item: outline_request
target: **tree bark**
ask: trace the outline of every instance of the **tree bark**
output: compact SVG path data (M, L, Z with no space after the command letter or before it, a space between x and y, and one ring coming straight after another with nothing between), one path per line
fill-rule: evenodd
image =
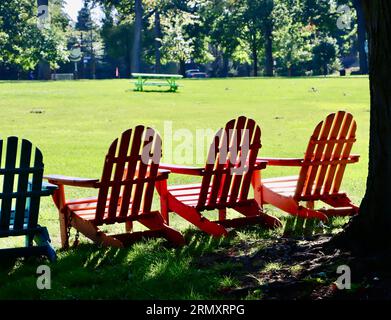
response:
M366 18L369 41L369 70L371 99L370 120L369 170L365 196L361 204L359 216L354 217L343 233L336 239L338 243L357 251L364 251L391 250L391 244L391 164L391 78L390 74L391 66L391 39L390 35L391 25L391 2L387 0L361 0Z
M156 39L161 39L162 35L161 29L160 18L160 13L158 9L156 9L155 12L154 28L155 38L155 71L156 73L160 73L161 65L161 41Z
M368 74L368 57L365 49L366 43L366 34L365 17L361 4L360 0L353 0L353 4L357 13L357 21L358 43L359 58L360 68L360 73L363 74Z
M186 62L184 60L180 60L179 63L179 74L183 75L185 78L186 74Z
M140 72L141 64L141 47L142 27L142 23L143 11L142 0L135 0L135 15L134 36L134 40L132 52L132 71L135 72Z
M222 77L228 77L229 69L229 59L228 55L224 53L223 56L223 62Z
M51 71L50 64L46 61L45 60L41 60L38 65L38 80L51 80Z
M265 29L265 75L268 77L273 77L274 73L273 70L274 66L273 51L273 39L272 32L273 28L272 25L267 25Z
M258 52L255 38L254 37L252 47L253 65L253 71L254 77L257 77L258 75Z

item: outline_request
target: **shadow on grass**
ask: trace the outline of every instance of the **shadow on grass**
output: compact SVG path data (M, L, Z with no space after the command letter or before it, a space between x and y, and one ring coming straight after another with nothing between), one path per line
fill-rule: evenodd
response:
M179 92L178 91L164 90L147 90L139 91L132 89L127 89L129 90L125 90L125 92L130 93L141 93L139 94L146 93L166 93L175 94L179 94Z
M38 266L49 263L44 259L17 260L0 265L0 299L139 299L153 300L186 299L192 300L203 299L230 299L245 298L249 291L240 294L227 295L227 291L234 290L238 285L242 286L246 284L249 273L257 274L260 270L267 269L269 273L273 273L275 269L293 262L291 254L296 251L295 241L281 238L283 230L266 230L258 226L231 231L228 237L218 239L208 236L201 232L190 228L184 233L188 245L178 249L170 248L164 240L158 239L141 242L125 249L103 248L84 243L67 251L58 251L58 262L51 264L51 290L38 290L36 284L38 276L36 272Z
M228 240L217 240L197 232L190 231L186 236L189 240L188 246L178 249L168 248L163 240L154 240L146 242L141 242L125 249L99 248L92 244L83 244L67 251L58 252L58 262L51 264L51 290L38 290L36 285L37 277L36 270L39 265L48 264L47 260L34 258L24 260L18 260L0 265L0 299L203 299L218 298L216 292L224 276L219 275L218 270L198 268L196 263L200 256L206 253L211 252Z

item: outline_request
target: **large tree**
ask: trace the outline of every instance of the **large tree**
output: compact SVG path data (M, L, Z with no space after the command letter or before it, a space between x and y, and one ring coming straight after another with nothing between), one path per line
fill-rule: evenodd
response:
M371 101L370 124L369 170L366 193L361 205L359 215L354 218L339 239L344 245L348 245L351 249L372 250L391 249L391 239L390 235L391 227L391 108L391 78L390 74L391 68L391 39L390 35L391 25L391 2L387 0L362 0L362 5L366 18L367 30L369 38L369 70Z

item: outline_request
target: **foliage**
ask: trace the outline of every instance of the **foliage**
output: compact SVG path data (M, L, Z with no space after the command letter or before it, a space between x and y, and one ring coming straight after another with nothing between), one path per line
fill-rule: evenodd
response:
M53 67L66 59L66 42L70 46L82 36L86 54L93 56L98 56L97 63L126 66L129 72L133 61L142 57L142 68L148 69L155 63L155 70L159 69L160 64L180 63L181 69L185 68L185 63L202 64L209 68L212 75L226 76L230 73L242 75L249 74L249 66L252 65L254 74L263 69L269 76L275 59L277 73L283 75L302 75L308 72L313 74L331 72L338 68L339 59L357 53L357 27L355 23L356 16L352 0L329 1L317 0L142 0L142 19L137 19L140 23L135 24L136 1L116 0L86 0L74 28L69 28L69 21L62 9L63 0L51 0L52 23L49 31L37 30L34 1L22 0L13 1L5 0L0 3L0 57L3 66L12 66L24 70L32 69L40 59L49 59ZM91 21L90 8L100 5L106 16L100 27ZM337 24L342 18L352 22L351 28L341 29ZM347 5L352 10L346 16L338 9L340 5ZM325 58L321 53L323 47L327 50L329 57ZM329 67L319 66L326 63Z
M281 71L288 74L290 76L294 74L294 70L300 69L304 63L311 61L312 57L312 50L313 44L310 38L314 35L314 30L313 26L297 20L296 17L302 15L302 7L299 2L295 2L294 6L288 7L287 1L281 1L276 1L274 13L274 17L276 25L276 29L273 33L276 51L275 55L279 62Z
M169 61L189 61L194 51L194 39L187 37L186 32L186 28L191 25L198 23L198 16L189 12L174 10L167 12L162 21L162 28L164 36L160 39L162 46L162 51L165 57Z
M339 69L340 64L338 60L339 50L336 39L330 37L326 37L318 40L312 50L313 56L313 66L314 74L321 75L319 74L326 75L335 71Z
M46 60L54 69L60 61L67 61L66 38L65 40L66 19L61 10L62 1L57 1L52 4L52 8L55 4L58 10L53 10L53 18L50 24L43 28L39 28L36 16L36 9L33 1L23 0L14 1L6 0L0 3L0 61L3 65L10 66L14 66L23 71L33 70L40 60Z

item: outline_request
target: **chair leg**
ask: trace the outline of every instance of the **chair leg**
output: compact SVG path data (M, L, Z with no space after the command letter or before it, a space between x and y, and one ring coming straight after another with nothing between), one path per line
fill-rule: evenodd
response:
M69 247L68 227L69 213L67 212L65 213L60 211L59 214L60 225L60 229L61 245L62 249L68 249Z
M233 208L240 213L249 218L253 217L257 217L261 218L262 224L266 227L271 229L276 228L282 227L282 225L281 221L277 218L267 214L263 211L257 203L255 200L251 205L247 206L241 206Z
M139 222L152 231L160 231L161 236L162 236L171 243L177 246L181 246L185 245L185 240L181 233L165 224L164 221L159 212L155 212L155 216L146 218L145 219L141 218L137 221Z
M310 236L316 230L314 230L316 225L318 221L318 219L305 219L304 235L306 236ZM315 210L315 205L314 201L308 201L306 205L308 209L313 210Z
M297 216L303 218L315 218L319 219L323 221L327 221L328 219L326 215L319 211L307 208L299 205L296 200L290 197L286 197L279 194L275 192L264 186L263 185L262 190L265 203L270 204L292 215Z
M219 221L221 221L226 220L227 214L227 210L225 209L219 209Z
M31 247L33 244L34 236L32 235L26 235L25 238L25 247Z
M124 246L119 240L107 235L103 232L99 230L97 226L92 223L81 218L76 215L72 216L72 226L81 233L95 243L99 244L105 247L110 246L119 248Z
M34 241L38 246L45 247L45 254L51 262L55 262L57 258L56 253L56 252L51 244L51 240L48 231L46 227L41 227L40 232L34 237Z
M166 224L169 225L169 215L170 211L169 209L168 198L169 194L167 184L167 180L163 180L161 181L157 181L156 184L156 189L158 190L160 197L160 209L161 215L163 218Z
M131 221L127 221L125 224L125 228L126 232L130 232L129 233L133 231L133 222Z
M209 220L203 216L194 208L188 206L179 201L171 195L169 195L169 204L170 210L174 212L200 229L205 232L213 236L217 237L229 235L228 234L227 230L222 226L215 222Z
M359 207L354 204L353 203L349 197L345 194L341 194L339 195L334 197L330 197L321 201L325 202L327 204L337 209L331 209L319 210L323 212L324 212L328 215L333 216L351 216L359 213Z

